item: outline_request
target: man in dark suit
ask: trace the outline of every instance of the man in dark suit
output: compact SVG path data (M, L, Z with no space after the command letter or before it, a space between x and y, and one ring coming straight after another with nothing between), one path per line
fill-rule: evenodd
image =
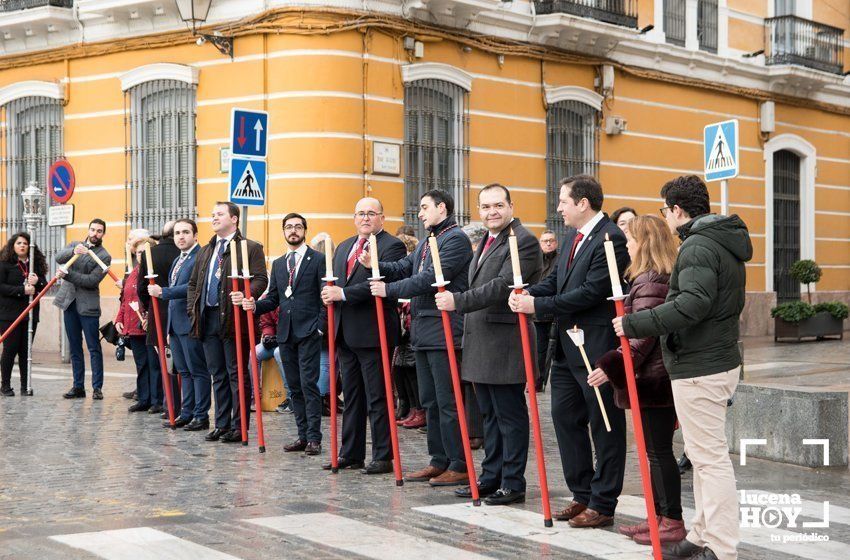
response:
M279 308L279 317L276 334L288 387L288 393L298 429L298 439L283 447L285 452L304 451L306 455L317 455L321 453L321 430L322 400L318 385L321 349L323 336L321 329L326 323L326 309L321 300L322 278L325 273L325 255L314 250L305 243L307 220L299 214L291 213L283 217L282 228L289 250L285 256L276 260L272 268L269 291L266 297L257 301L250 297L241 301L245 310L256 309L256 314L261 315ZM238 301L240 296L233 294L234 301Z
M357 260L361 253L369 250L369 235L375 233L379 260L396 261L405 256L406 250L402 241L383 230L383 207L376 198L363 198L355 205L354 220L357 234L339 244L333 260L333 273L338 279L335 286L322 288L322 299L325 304L334 304L336 309L334 331L342 380L342 388L346 403L343 415L342 442L338 464L339 468L361 468L365 460L367 413L371 428L372 446L372 461L360 471L364 474L379 474L393 472L388 410L385 393L375 304L368 279L372 274ZM396 301L388 297L384 303L384 319L390 355L399 338L400 325ZM329 462L323 468L332 469Z
M148 361L152 376L158 379L162 379L158 350L157 328L162 330L164 342L168 333L167 328L169 319L168 306L157 302L161 324L156 326L153 318L152 303L148 290L149 282L145 277L150 274L147 269L147 259L143 258L140 263L137 291L139 299L145 309L151 310L147 326L146 346L148 353ZM169 221L163 227L159 242L151 247L151 259L156 277L154 281L157 286L166 288L169 284L169 275L167 274L175 260L180 254L180 250L175 245L173 235L174 221ZM179 394L177 378L172 372L168 372L167 378L171 386L171 393L176 398ZM164 411L164 399L161 393L158 400L154 400L149 413L153 414ZM165 410L160 417L167 419L169 414ZM171 428L170 423L165 422L162 426ZM175 400L175 416L177 412L177 405Z
M427 435L428 450L431 460L427 466L406 476L406 481L417 482L428 481L431 486L450 486L468 483L468 477L441 316L435 305L435 273L427 237L421 241L413 252L397 262L380 262L380 269L389 284L379 281L372 281L372 294L382 297L411 299L411 346L415 353L418 384L421 403L426 412L428 430ZM426 192L420 199L419 217L430 234L436 237L444 279L450 282L445 288L451 292L464 292L468 287L468 271L473 252L468 238L459 227L453 215L454 201L448 192L436 189ZM458 313L450 313L453 343L459 354L463 328L463 317ZM368 267L370 262L365 252L360 262Z
M629 263L624 234L601 210L604 198L601 185L592 177L578 174L561 180L558 211L562 214L565 224L574 228L566 238L558 259L556 271L539 284L531 287L522 295L511 295L510 302L512 309L525 313L554 313L558 324L559 341L551 372L552 414L565 478L574 498L568 507L555 515L557 520L568 520L572 527L599 527L611 525L623 483L626 452L626 427L624 410L615 406L610 384L599 387L612 430L608 433L594 392L587 382L587 371L580 353L565 331L575 325L585 331L585 350L591 363L620 344L610 325L615 314L614 303L606 299L613 295L603 243L607 235L614 244L618 268L622 273ZM596 454L596 471L594 465L593 449Z
M182 378L182 403L179 417L175 420L175 427L184 427L184 431L197 431L209 429L209 419L208 414L211 403L211 377L206 365L203 348L200 341L189 336L190 324L186 306L188 285L200 246L197 241L197 225L192 219L180 219L175 223L173 236L174 242L180 253L169 269L167 287L162 287L156 284L147 286L149 295L168 302L168 320L165 331L169 336L169 341L176 369Z
M507 299L514 281L508 239L512 231L516 235L523 281L532 283L538 280L542 266L542 252L536 238L513 215L513 207L507 187L494 183L483 188L479 193L479 210L481 219L488 230L488 237L476 250L469 269L469 290L455 294L446 292L435 295L438 309L449 311L456 310L464 314L464 357L462 367L463 380L473 382L478 403L484 418L485 457L478 483L479 491L487 505L504 505L525 501L525 473L529 442L529 419L525 397L526 377L522 347L519 342L518 315L508 310ZM458 497L471 498L471 490L468 486L454 491ZM522 317L530 325L530 317Z
M231 298L231 258L237 263L237 274L241 276L243 263L240 245L243 238L238 226L240 215L239 207L230 202L216 202L213 207L211 224L214 235L198 254L187 289L187 310L190 321L190 335L202 341L207 365L212 375L216 407L214 429L206 435L206 441L241 442L240 406L244 406L249 423L251 382L249 359L248 329L243 318L239 318L242 324L242 340L236 340L234 314ZM251 297L259 298L269 284L262 244L248 239L248 263ZM242 345L243 389L244 402L240 403L236 349L238 344ZM231 255L230 241L236 241L236 255Z

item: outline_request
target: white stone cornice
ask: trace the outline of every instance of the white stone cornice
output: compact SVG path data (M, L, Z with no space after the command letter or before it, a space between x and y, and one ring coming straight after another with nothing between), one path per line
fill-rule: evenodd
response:
M119 76L123 92L137 85L148 81L157 80L176 80L197 86L199 70L198 68L184 65L169 63L156 63L135 68Z
M591 90L576 86L565 86L557 87L545 86L545 93L547 105L551 105L561 101L577 101L590 106L598 111L602 111L603 96Z
M402 80L406 83L424 79L434 79L446 81L457 85L462 88L467 92L471 91L473 77L468 73L456 67L447 64L426 62L428 63L420 63L410 64L402 66Z
M0 107L14 100L25 97L46 97L58 100L64 100L64 85L56 82L38 81L22 81L0 88Z

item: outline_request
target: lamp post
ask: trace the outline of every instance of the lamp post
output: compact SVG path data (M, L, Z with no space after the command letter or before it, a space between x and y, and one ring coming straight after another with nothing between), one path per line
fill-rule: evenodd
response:
M207 20L212 0L175 0L181 20L191 26L192 35L198 37L197 44L202 45L206 42L210 42L223 54L233 58L233 38L224 36L217 32L211 34L197 33L197 27L204 24Z
M38 186L37 181L31 181L21 194L23 201L23 220L30 237L28 272L35 271L34 253L35 241L35 232L44 217L44 194ZM32 352L34 325L33 320L33 312L31 308L28 315L27 360L27 378L24 393L28 395L33 395L31 383L33 373L32 368ZM33 301L33 295L29 295L29 303ZM27 284L27 277L23 282Z

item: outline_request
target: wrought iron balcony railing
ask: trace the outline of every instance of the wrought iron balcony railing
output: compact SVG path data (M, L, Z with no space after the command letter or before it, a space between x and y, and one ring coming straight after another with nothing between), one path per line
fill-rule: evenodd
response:
M71 8L73 4L73 0L0 0L0 12L9 12L33 8L48 6Z
M558 13L564 13L597 20L603 22L631 28L637 28L637 0L535 0L535 10L538 15Z
M765 19L765 60L767 65L794 64L827 72L839 74L843 73L843 40L844 30L791 15L787 15Z

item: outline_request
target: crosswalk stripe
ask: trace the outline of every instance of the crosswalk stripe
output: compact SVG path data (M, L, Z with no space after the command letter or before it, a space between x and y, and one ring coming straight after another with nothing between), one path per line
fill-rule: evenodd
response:
M135 528L52 536L51 539L77 549L84 550L107 560L160 560L164 558L218 560L241 560L238 558L148 527Z
M798 538L800 534L789 530L760 527L745 527L740 529L741 543L811 560L845 560L850 545L832 540L812 542L796 542L792 539ZM634 496L620 496L617 512L634 517L646 519L646 506L643 498ZM690 508L683 508L683 517L688 528L695 514L694 510ZM818 530L810 529L803 529L804 533ZM772 540L771 535L779 539L778 543ZM820 515L814 516L820 518Z
M413 558L440 558L440 560L483 560L490 557L435 542L425 538L413 536L328 513L313 513L251 519L244 521L319 544L377 560L392 560L403 556Z
M608 560L646 560L651 552L648 547L639 545L624 536L606 530L594 529L575 529L564 523L558 523L554 528L544 528L542 516L538 513L509 507L475 507L468 503L431 506L412 508L416 511L450 519L496 532L546 545Z
M829 503L829 522L850 525L850 509ZM811 500L801 500L803 509L802 514L807 517L818 519L823 519L824 515L824 503ZM747 494L760 495L768 495L772 493L762 490L747 490Z

